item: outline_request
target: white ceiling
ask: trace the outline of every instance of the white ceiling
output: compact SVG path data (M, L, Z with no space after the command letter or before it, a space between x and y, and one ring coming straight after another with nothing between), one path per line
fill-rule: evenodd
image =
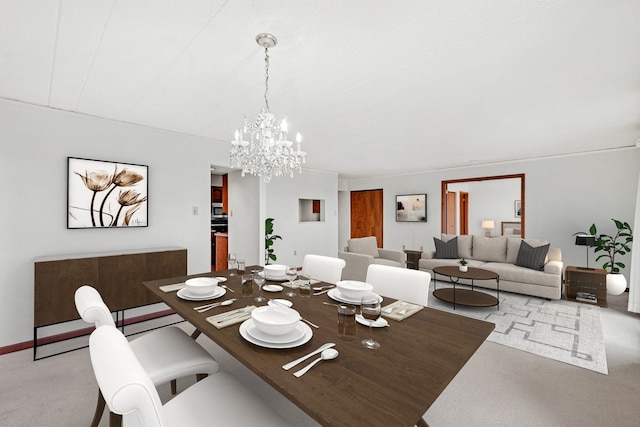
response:
M140 125L209 138L227 144L245 114L255 116L264 104L264 52L255 42L256 34L269 31L280 43L271 50L269 103L273 114L287 116L290 130L303 133L308 168L339 173L345 178L401 173L634 146L640 135L640 0L275 0L270 2L257 0L0 0L0 97Z

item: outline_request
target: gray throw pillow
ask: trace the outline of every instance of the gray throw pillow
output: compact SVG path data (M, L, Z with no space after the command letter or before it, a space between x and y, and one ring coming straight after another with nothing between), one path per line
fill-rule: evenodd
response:
M435 249L435 254L434 258L439 259L458 259L457 237L455 237L446 242L442 240L438 239L434 237Z
M544 270L544 261L549 250L550 244L534 247L533 247L523 240L521 243L515 265L540 271Z

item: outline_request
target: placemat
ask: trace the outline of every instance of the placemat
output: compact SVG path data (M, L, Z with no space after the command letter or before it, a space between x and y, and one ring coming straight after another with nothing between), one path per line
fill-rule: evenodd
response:
M405 319L416 313L424 308L424 306L415 304L408 303L403 301L397 301L382 308L382 316L395 320L400 321Z
M239 323L251 318L251 312L258 307L253 305L252 306L248 306L212 316L206 318L206 320L214 326L219 329Z
M187 286L186 285L185 283L176 283L178 284L174 284L161 286L158 288L164 292L170 292L179 290Z
M294 281L292 283L288 281L286 281L278 284L280 284L280 285L295 289L299 288L299 287L301 280L299 279ZM315 285L321 283L321 281L315 279L311 279L310 282L311 285Z

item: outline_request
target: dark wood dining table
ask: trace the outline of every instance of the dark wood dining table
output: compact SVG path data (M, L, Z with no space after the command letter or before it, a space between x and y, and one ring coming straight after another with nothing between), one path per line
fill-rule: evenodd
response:
M424 426L423 415L494 329L494 324L433 309L427 307L400 321L389 320L390 327L373 328L373 338L382 345L378 350L367 349L359 342L370 334L368 326L358 325L356 340L343 342L337 335L337 308L322 302L335 302L325 294L305 298L297 296L290 299L301 316L318 325L310 341L298 347L289 349L274 349L257 346L241 337L238 324L219 329L210 324L205 318L249 305L265 305L241 296L241 276L230 276L229 270L207 273L143 282L146 288L161 299L179 315L212 340L323 426L412 426L418 423ZM184 282L187 278L224 276L228 279L224 284L235 291L218 299L238 298L231 306L217 308L201 314L192 309L206 302L182 300L175 292L163 292L160 286ZM297 379L292 373L316 358L311 358L288 371L282 370L283 365L312 351L328 342L334 342L339 353L338 359L319 363L305 375ZM285 298L286 286L283 291L274 293L262 292L267 298ZM383 307L396 300L383 296Z

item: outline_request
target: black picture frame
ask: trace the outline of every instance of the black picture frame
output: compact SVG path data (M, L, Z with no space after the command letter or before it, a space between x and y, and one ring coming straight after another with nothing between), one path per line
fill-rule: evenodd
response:
M149 167L146 165L71 157L67 157L67 229L103 228L131 228L148 227L148 187Z
M427 222L427 194L409 194L407 195L396 195L396 222Z

